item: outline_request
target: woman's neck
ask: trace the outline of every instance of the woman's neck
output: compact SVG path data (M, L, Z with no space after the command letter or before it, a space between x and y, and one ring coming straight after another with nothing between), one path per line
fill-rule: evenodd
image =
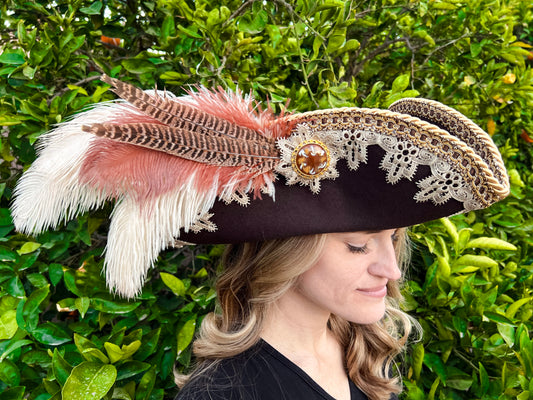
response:
M305 372L320 386L335 399L350 399L350 390L344 360L344 353L341 345L328 327L330 313L310 302L293 287L273 304L267 313L261 336L263 339Z
M268 309L261 336L264 340L283 353L287 352L296 355L301 354L318 356L325 351L331 351L332 341L336 341L328 327L330 312L317 308L314 304L310 304L296 289L290 289Z

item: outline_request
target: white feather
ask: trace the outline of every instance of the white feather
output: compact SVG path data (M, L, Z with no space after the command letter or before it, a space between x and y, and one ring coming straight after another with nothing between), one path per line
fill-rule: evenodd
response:
M197 224L208 212L213 205L216 198L217 186L213 185L207 193L199 193L194 187L195 176L193 174L185 184L141 206L132 197L126 196L118 202L113 210L107 244L105 262L107 284L114 291L122 296L130 298L134 297L140 293L148 271L154 264L160 252L170 246L178 238L181 229L187 231Z
M84 158L92 141L97 140L95 136L82 130L82 126L97 122L104 122L110 120L123 113L143 115L123 101L97 104L94 108L76 115L73 119L58 125L55 129L44 135L39 139L38 150L38 157L19 180L14 191L14 201L11 209L14 223L17 230L29 234L36 234L51 228L56 228L61 222L70 220L80 213L100 207L109 196L104 192L89 185L80 183L79 177Z

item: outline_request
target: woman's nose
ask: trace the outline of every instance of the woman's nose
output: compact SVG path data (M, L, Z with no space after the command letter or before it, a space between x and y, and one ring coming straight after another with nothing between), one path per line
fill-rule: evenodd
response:
M380 245L379 251L376 254L376 260L372 264L370 268L370 273L374 275L384 277L390 280L399 280L401 277L401 271L398 265L394 244L390 237L387 237L379 241Z

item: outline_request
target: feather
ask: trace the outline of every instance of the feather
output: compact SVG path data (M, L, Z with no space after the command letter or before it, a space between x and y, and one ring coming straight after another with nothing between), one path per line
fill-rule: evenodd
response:
M160 252L174 243L174 238L179 237L180 229L185 227L185 232L195 226L197 222L202 220L212 206L216 198L217 187L213 186L208 192L200 192L194 188L196 178L193 174L188 180L169 192L152 200L143 207L136 199L126 195L115 207L113 211L107 245L105 267L107 285L120 295L130 298L135 296L140 292L148 270L152 267Z
M52 131L40 138L38 149L38 157L18 181L14 193L14 200L12 206L12 214L14 223L18 230L28 234L41 232L51 227L55 228L63 221L67 221L73 218L79 213L101 206L106 198L106 193L91 187L79 180L81 166L84 158L93 141L97 138L88 133L82 132L80 128L82 124L95 120L108 118L113 112L115 106L101 106L96 109L79 114L75 119L59 126Z
M258 132L244 126L240 126L225 119L217 117L210 113L168 98L164 98L156 94L151 96L134 86L110 77L104 74L101 79L115 88L114 90L117 95L130 103L136 108L147 115L161 122L162 124L180 128L185 124L196 126L207 134L218 136L229 136L243 140L260 140L265 137Z
M202 191L210 190L212 185L216 185L219 197L228 198L230 192L246 190L258 197L262 190L273 195L272 189L273 173L259 168L227 167L221 167L203 164L138 146L95 137L83 160L79 178L83 183L109 194L115 199L127 193L141 203L150 202L153 198L164 194L172 190L191 175L196 175L195 190Z
M141 94L142 102L127 103L121 100L111 103L102 103L62 124L41 139L39 156L17 184L13 206L13 219L18 230L28 233L38 233L74 217L79 213L101 206L107 199L117 200L113 211L105 257L105 268L109 286L122 296L132 297L139 293L148 270L155 262L160 251L173 244L182 231L214 228L209 219L209 211L217 198L227 202L236 201L245 204L250 193L259 198L262 192L274 197L274 166L279 158L273 135L286 135L286 122L278 123L270 111L250 110L255 102L232 94L213 93L203 89L197 94L175 99L170 93L163 99L156 94L132 89L131 93ZM165 116L173 125L164 125L160 118L169 112L169 105L187 117L200 112L198 119L181 121ZM208 130L195 124L218 103L222 109L214 111L216 121ZM233 101L232 105L224 105L224 101ZM139 144L149 143L154 149Z
M279 153L274 141L239 140L228 136L216 137L200 134L196 132L159 124L136 123L134 124L95 124L83 126L83 130L97 135L167 153L187 159L203 163L224 166L249 166L262 165L266 168L273 168L275 162L279 160Z

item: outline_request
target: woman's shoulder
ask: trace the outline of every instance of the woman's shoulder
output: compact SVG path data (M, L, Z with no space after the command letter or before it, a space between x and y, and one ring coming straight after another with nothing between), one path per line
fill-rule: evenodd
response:
M261 346L254 346L254 347L238 355L220 360L208 366L200 366L198 372L194 373L188 382L180 391L175 400L236 400L258 397L254 393L257 386L257 380L261 378L261 369L264 362L261 353Z

